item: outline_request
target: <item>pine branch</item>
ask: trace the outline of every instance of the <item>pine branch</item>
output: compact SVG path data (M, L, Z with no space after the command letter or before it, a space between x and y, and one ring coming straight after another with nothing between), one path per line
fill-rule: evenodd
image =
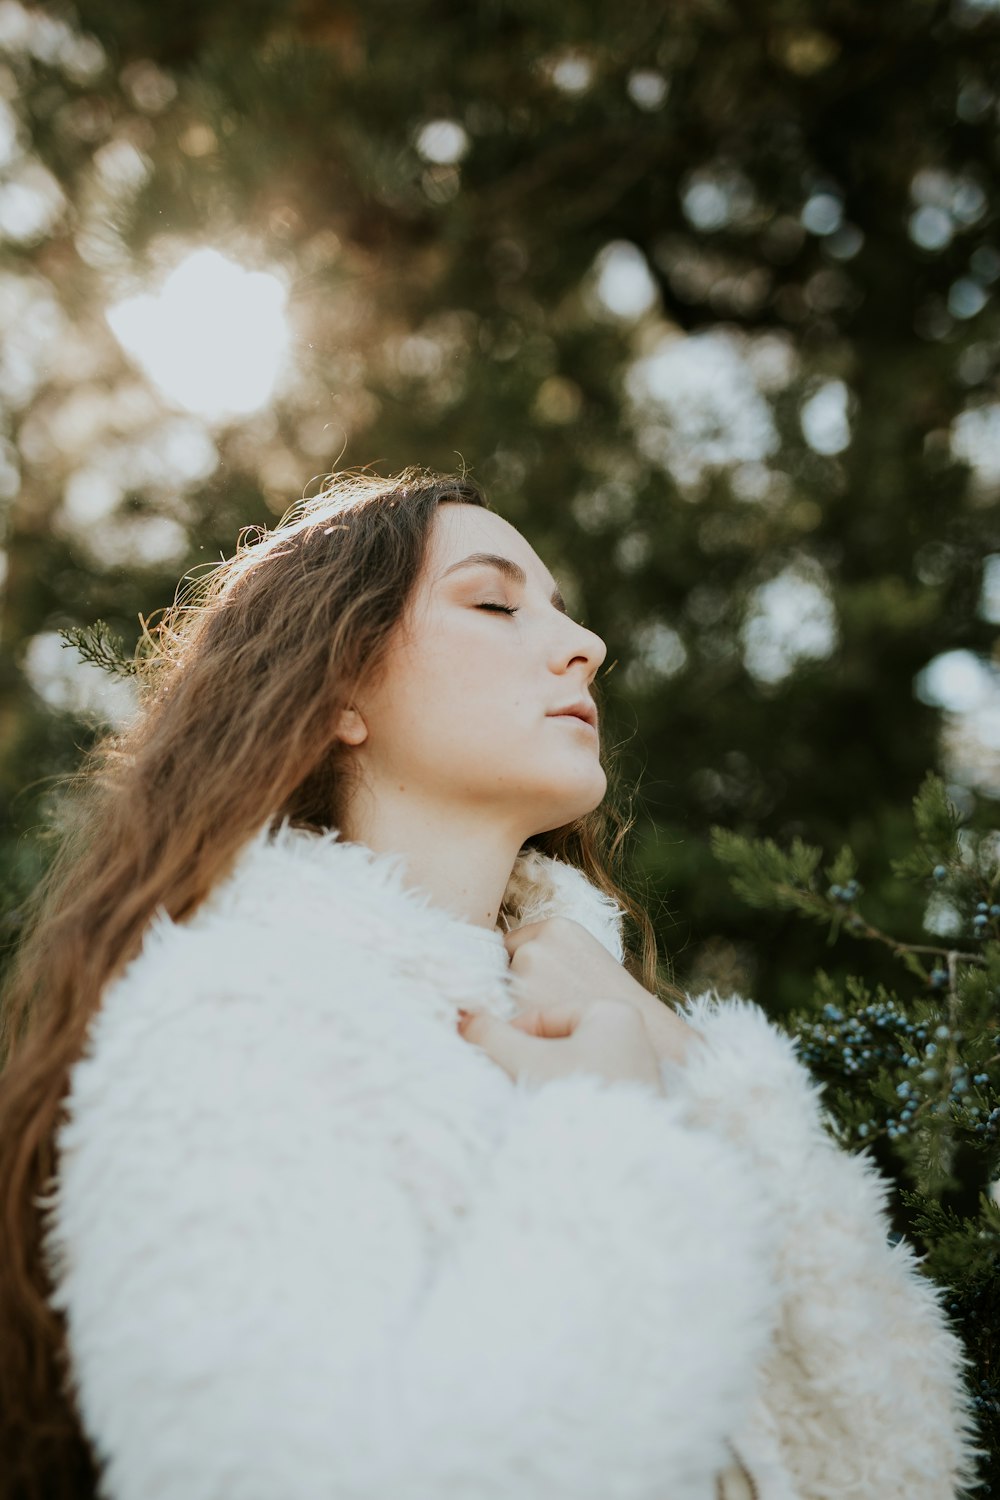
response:
M130 677L136 674L136 662L126 657L122 640L113 634L105 621L99 619L89 626L64 628L58 631L64 647L74 647L83 660L99 667L116 677Z

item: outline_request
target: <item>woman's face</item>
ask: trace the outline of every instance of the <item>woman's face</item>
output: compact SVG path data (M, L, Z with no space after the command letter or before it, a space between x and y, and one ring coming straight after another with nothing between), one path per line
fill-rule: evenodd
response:
M590 687L608 651L604 641L563 611L554 579L522 535L502 517L476 506L447 502L438 506L423 570L377 683L354 696L364 727L355 719L363 775L377 798L380 786L423 796L445 813L461 808L499 823L519 841L568 823L598 806L607 790L607 778L600 763L598 732L574 716L553 716L578 700L591 700ZM499 554L513 565L508 575L493 565L466 561L475 553ZM509 574L523 569L524 581Z

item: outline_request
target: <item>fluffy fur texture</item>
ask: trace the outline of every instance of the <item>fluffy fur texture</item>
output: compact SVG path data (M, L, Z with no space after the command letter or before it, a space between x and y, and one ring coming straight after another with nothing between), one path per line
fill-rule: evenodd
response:
M886 1185L869 1159L847 1155L823 1131L817 1088L786 1037L753 1002L699 995L685 1015L708 1041L683 1067L665 1062L666 1098L641 1083L574 1074L533 1088L514 1080L456 1031L457 1007L516 1013L502 936L454 917L404 881L400 857L286 826L254 837L229 876L186 924L156 914L139 955L108 989L71 1078L55 1180L43 1204L54 1305L67 1316L71 1388L112 1500L715 1500L717 1475L735 1496L731 1441L754 1477L761 1500L951 1500L972 1475L975 1448L962 1380L965 1357L909 1246L887 1244ZM516 925L561 913L578 921L622 961L621 912L579 870L533 851L519 857L506 897Z

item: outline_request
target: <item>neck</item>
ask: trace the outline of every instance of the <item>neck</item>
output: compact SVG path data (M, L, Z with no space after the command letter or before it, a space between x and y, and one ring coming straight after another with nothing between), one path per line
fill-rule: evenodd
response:
M403 855L406 884L426 890L434 902L465 921L490 930L497 928L500 906L523 840L521 833L491 824L481 809L456 810L453 803L446 810L405 796L394 799L381 793L375 806L372 799L363 807L353 805L338 824L341 839L362 844L376 852Z

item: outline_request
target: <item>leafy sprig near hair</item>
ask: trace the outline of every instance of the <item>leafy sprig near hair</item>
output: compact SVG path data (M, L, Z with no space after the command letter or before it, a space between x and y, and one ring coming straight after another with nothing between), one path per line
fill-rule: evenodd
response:
M127 656L121 638L113 634L105 620L99 619L88 626L63 628L58 631L64 646L74 647L84 661L96 665L116 677L133 677L137 670L135 661Z

